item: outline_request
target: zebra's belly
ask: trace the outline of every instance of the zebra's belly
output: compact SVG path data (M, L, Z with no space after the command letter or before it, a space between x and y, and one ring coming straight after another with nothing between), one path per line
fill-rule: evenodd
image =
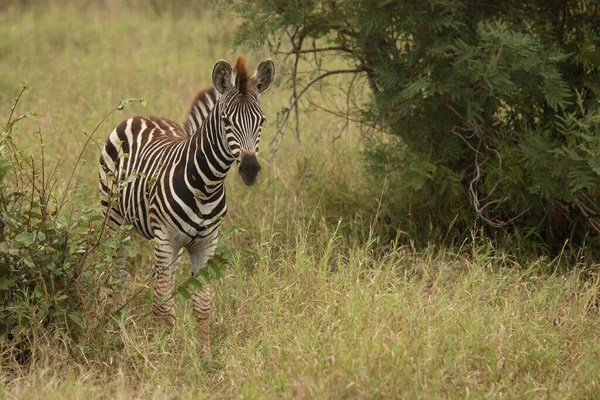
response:
M143 236L149 239L155 238L150 224L149 211L149 197L147 193L146 185L138 184L132 184L125 187L122 192L120 202L120 212L123 217L123 221L125 225L133 226L136 231Z
M121 199L121 212L125 224L133 226L138 233L149 239L157 238L168 239L176 244L185 246L188 241L194 238L207 236L217 229L226 213L227 209L225 202L205 203L198 201L193 210L172 198L157 190L150 190L145 182L141 180L135 184L128 185L123 191Z

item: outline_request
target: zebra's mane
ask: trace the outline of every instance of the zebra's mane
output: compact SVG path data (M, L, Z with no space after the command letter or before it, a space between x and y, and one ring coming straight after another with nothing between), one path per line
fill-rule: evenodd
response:
M217 100L217 92L211 84L197 92L193 99L185 120L184 126L185 130L189 136L193 136L200 128L203 122L209 115Z
M245 94L250 91L251 87L250 85L251 81L251 78L246 67L245 61L245 57L243 55L239 55L236 60L234 69L235 77L235 82L239 91L243 94Z

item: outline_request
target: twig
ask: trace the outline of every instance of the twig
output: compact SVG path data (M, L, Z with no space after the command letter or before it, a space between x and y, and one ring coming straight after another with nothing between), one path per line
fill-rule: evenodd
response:
M309 104L313 107L325 112L341 118L344 118L351 122L359 123L363 125L367 126L371 128L377 128L377 126L372 124L368 124L363 121L350 117L347 117L346 114L326 108L310 100L307 100Z
M60 212L66 201L67 197L69 193L69 188L72 182L75 173L78 167L84 152L87 147L93 136L106 119L119 109L116 107L107 114L102 119L96 126L92 132L88 137L83 147L80 152L72 171L64 192L63 197L57 209L57 213L61 213Z
M329 51L350 51L344 46L331 46L333 47L316 48L310 49L306 49L302 50L298 48L296 48L288 52L280 51L276 52L276 54L283 54L287 55L296 54L300 54L315 53Z
M328 71L318 76L305 85L303 89L291 101L288 107L283 108L277 115L277 129L271 141L270 160L274 157L279 148L288 123L291 111L296 108L298 103L301 98L311 86L325 78L333 75L340 74L354 73L355 74L366 71L362 66L354 69L336 70Z

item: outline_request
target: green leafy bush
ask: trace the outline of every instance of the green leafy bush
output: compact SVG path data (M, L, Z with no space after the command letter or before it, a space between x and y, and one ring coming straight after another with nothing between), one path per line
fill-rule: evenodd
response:
M449 228L463 238L473 226L532 228L549 245L561 245L565 239L580 240L590 233L599 236L600 173L598 158L600 74L600 3L596 0L570 2L562 0L522 2L507 0L491 3L461 0L435 0L424 2L345 0L289 2L273 1L221 0L222 7L243 17L236 44L267 45L291 57L292 103L283 112L280 134L285 129L291 111L313 84L336 74L360 75L366 81L371 97L353 110L360 120L377 129L365 135L365 161L375 186L384 180L388 183L387 218L394 229L446 233ZM341 57L353 68L328 67L336 57ZM308 73L303 64L314 67ZM356 81L348 78L348 88ZM390 135L377 135L379 129Z
M114 283L113 256L121 249L128 246L129 237L119 238L106 235L105 223L96 194L73 180L76 166L62 196L56 195L57 167L49 170L45 162L43 137L41 131L35 135L39 140L39 154L18 149L12 138L21 119L35 117L35 113L18 114L17 107L20 99L30 88L26 84L12 106L8 119L2 122L0 141L0 332L8 349L29 350L35 340L46 332L67 333L66 337L73 338L88 327L87 320L97 324L106 323L110 317L107 287ZM92 314L92 319L83 317L85 313Z

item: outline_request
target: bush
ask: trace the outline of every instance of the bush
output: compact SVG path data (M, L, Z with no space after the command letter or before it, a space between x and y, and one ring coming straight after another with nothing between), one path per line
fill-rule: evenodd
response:
M43 136L40 131L35 134L39 140L39 155L20 150L11 139L22 119L34 117L35 113L18 114L17 107L20 99L30 88L25 84L11 108L9 117L3 122L0 143L0 335L3 339L4 351L19 349L21 360L29 354L34 342L44 334L66 334L67 340L75 339L82 330L91 328L90 324L102 328L111 316L106 299L108 292L103 290L113 283L113 257L117 250L127 245L129 237L122 239L106 236L105 222L96 194L74 181L76 165L62 197L55 192L57 165L49 171L45 162ZM86 313L93 317L86 318Z
M473 226L482 225L491 228L515 227L533 232L547 244L560 246L565 239L582 241L590 232L597 238L600 231L600 163L600 109L600 3L596 0L573 2L562 0L523 2L508 0L493 3L459 0L440 0L410 2L357 0L285 2L275 1L221 0L223 9L235 11L244 18L237 36L237 44L268 45L293 57L291 69L292 103L283 113L281 134L294 107L309 87L334 74L358 74L366 79L371 97L353 111L362 121L390 135L365 134L365 164L376 185L385 179L388 185L387 218L393 228L445 232L454 226L455 236L465 236ZM343 57L352 69L324 69L334 57ZM304 62L314 67L307 81L298 71ZM348 88L355 82L348 78Z

